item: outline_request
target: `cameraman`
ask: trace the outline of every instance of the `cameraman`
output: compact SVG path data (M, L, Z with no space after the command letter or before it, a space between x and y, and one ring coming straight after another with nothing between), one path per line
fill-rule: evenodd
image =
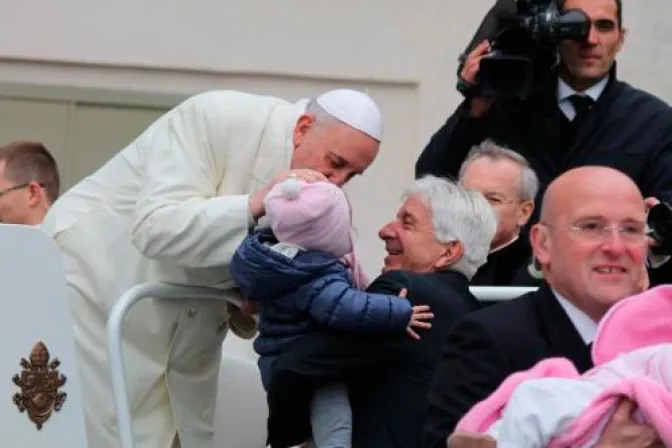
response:
M416 177L427 174L456 176L470 148L487 138L514 150L526 158L539 177L540 185L539 200L547 185L560 174L572 168L584 165L604 165L618 169L633 179L651 204L655 199L672 200L672 112L666 102L616 79L615 59L624 42L625 30L622 25L622 0L566 0L561 2L562 11L577 8L584 10L591 22L589 34L584 41L561 40L558 47L560 62L545 84L538 86L527 100L475 96L466 98L451 117L433 136L416 163ZM476 87L480 61L489 51L491 45L486 40L476 47L466 58L460 73L463 82ZM538 220L536 211L529 224Z

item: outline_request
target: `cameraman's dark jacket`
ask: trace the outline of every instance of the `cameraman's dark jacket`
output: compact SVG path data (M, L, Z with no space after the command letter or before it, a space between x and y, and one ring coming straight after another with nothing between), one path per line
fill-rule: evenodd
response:
M672 111L668 105L656 97L616 80L613 71L609 82L579 130L573 143L565 142L567 133L563 129L564 116L557 103L556 84L526 101L509 100L495 103L485 117L476 119L469 116L469 101L464 101L444 125L433 136L416 163L416 178L426 174L455 177L470 148L488 138L519 153L527 159L539 177L540 187L537 204L549 182L570 168L587 165L607 165L628 174L637 184L645 197L654 196L660 199L672 199ZM530 223L537 221L539 206Z

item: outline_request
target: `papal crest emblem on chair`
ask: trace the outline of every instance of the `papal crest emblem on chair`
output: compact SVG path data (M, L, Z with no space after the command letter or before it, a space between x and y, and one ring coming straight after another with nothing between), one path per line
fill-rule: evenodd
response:
M50 419L54 412L60 411L68 395L59 389L66 383L66 377L57 370L61 362L56 358L51 359L49 351L43 342L39 341L34 346L29 356L29 360L22 358L19 365L24 369L12 378L14 383L21 388L21 392L14 395L13 400L20 412L26 412L28 417L36 426L39 431L45 422Z

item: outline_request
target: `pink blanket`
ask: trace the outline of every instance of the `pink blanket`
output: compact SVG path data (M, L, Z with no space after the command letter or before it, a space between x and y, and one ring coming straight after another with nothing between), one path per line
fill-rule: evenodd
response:
M611 309L600 323L593 347L592 357L596 367L581 376L570 361L560 358L553 358L541 361L530 370L516 373L507 378L495 392L472 408L459 423L456 430L470 432L485 433L500 418L517 386L524 381L541 378L562 378L593 382L599 384L601 392L572 422L568 429L561 434L554 434L549 448L557 448L565 446L580 446L596 436L596 431L600 431L621 398L627 397L636 402L645 420L655 427L666 446L672 446L672 286L661 286L621 301ZM549 416L555 411L549 408Z

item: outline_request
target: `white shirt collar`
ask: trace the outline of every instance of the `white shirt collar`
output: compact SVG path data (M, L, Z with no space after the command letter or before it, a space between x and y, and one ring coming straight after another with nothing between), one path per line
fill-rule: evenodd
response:
M592 343L597 333L598 324L582 311L569 301L554 290L552 289L554 295L567 315L581 337L586 344Z
M605 89L608 82L608 77L605 77L600 81L596 84L586 90L582 92L578 92L568 85L565 81L560 78L558 78L557 96L558 102L565 100L572 95L579 93L587 96L591 98L595 101L597 101Z
M489 254L499 251L511 245L518 240L520 234L516 234L512 239L507 242L502 244L495 248L489 251Z
M578 92L571 87L564 81L560 78L558 78L557 97L558 104L560 108L570 121L574 118L576 114L573 106L568 98L573 95L579 93L589 97L596 101L597 101L605 89L609 79L610 78L606 77L599 82L583 92Z

